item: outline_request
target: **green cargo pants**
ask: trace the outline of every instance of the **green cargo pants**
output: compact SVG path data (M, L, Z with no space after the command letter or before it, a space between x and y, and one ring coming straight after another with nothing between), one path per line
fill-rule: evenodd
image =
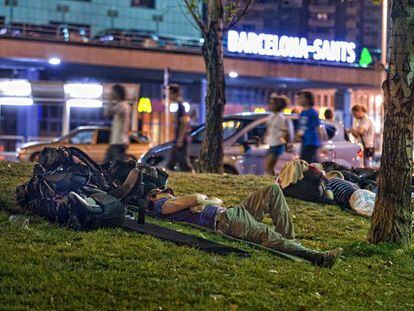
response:
M319 259L320 253L306 248L294 240L294 230L292 221L289 214L289 210L283 194L278 185L272 185L260 189L251 195L237 207L230 208L225 212L218 216L216 230L220 231L230 236L260 244L266 247L270 248L303 258L314 262ZM275 231L261 222L265 214L269 214L271 217L275 226Z

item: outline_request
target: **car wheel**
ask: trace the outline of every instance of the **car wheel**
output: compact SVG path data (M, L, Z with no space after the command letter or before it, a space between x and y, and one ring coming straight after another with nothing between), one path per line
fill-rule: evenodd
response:
M40 153L41 152L36 152L32 154L30 158L30 161L33 162L37 162L39 161Z
M238 175L238 173L233 167L226 165L225 165L223 169L225 174L234 175Z

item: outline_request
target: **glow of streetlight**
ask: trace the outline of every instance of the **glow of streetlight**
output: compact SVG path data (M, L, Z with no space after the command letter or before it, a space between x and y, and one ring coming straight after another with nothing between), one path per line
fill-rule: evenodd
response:
M232 72L229 72L229 77L232 78L237 78L238 77L238 73L234 71L230 71Z
M55 66L58 65L62 64L61 63L61 60L59 58L55 57L51 57L50 59L49 57L48 63Z

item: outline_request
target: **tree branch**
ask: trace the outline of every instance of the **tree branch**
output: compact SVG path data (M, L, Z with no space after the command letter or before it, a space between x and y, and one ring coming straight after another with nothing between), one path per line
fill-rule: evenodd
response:
M201 32L206 33L207 31L205 23L204 23L200 13L198 12L194 9L194 5L191 4L189 0L183 0L189 12L197 26L199 28Z

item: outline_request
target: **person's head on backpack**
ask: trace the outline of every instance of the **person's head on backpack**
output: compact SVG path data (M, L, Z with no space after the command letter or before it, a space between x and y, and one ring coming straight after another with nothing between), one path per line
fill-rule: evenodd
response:
M268 101L269 111L276 113L283 112L283 110L289 106L290 105L290 101L288 97L279 95L275 94L277 93L272 93Z

